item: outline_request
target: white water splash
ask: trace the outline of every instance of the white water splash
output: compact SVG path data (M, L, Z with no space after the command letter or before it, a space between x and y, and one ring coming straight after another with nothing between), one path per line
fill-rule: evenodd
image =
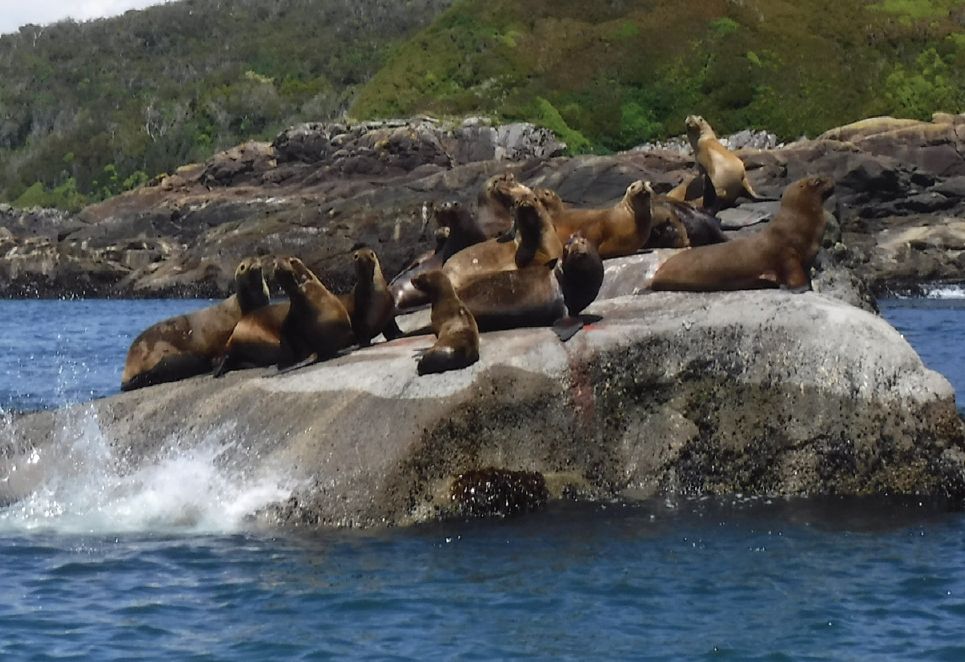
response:
M154 461L145 461L132 469L116 455L102 433L93 411L89 409L64 431L67 438L39 447L26 447L6 460L5 484L18 477L21 485L37 482L26 495L0 511L0 533L49 532L70 534L161 533L230 534L249 528L252 515L267 505L288 499L293 487L285 476L239 460L231 429L220 429L195 443L180 443Z
M928 289L925 296L930 299L948 299L950 300L965 299L965 288L960 285L944 285L940 286L934 286Z

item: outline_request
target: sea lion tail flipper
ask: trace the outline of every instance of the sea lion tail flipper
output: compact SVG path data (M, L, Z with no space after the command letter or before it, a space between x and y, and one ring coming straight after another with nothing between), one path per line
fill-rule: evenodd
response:
M762 196L756 193L745 175L742 184L745 196L756 202L770 202L779 201L781 198L777 198Z
M561 318L554 323L552 328L562 343L566 342L574 336L578 331L584 327L584 321L579 317L566 316Z

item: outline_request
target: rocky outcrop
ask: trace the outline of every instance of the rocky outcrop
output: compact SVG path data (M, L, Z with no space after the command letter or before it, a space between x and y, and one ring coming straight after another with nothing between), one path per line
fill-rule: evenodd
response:
M47 212L0 211L0 296L223 296L230 290L234 268L246 255L262 252L299 254L334 291L347 291L354 280L350 254L361 243L376 250L389 277L432 244L432 205L455 199L472 208L483 183L494 174L509 170L529 185L553 187L567 203L578 206L604 206L620 198L629 183L639 178L653 182L657 191L668 190L694 171L691 156L678 150L657 149L606 156L558 157L561 146L548 132L526 125L490 126L482 120L469 120L457 127L443 128L430 119L341 125L303 124L283 132L271 143L246 143L201 163L186 166L141 188L90 207L75 217L40 218ZM956 222L965 216L964 116L940 115L930 123L878 118L842 127L813 140L803 140L774 149L739 149L756 191L777 198L789 183L810 173L831 176L838 182L833 206L840 223L839 247L829 246L830 255L878 294L907 289L924 280L965 281ZM747 203L720 213L726 229L748 233L774 213L776 203Z
M550 329L528 329L482 334L480 362L464 370L419 377L416 372L416 355L433 343L428 335L378 344L297 372L276 376L272 370L239 371L221 379L201 377L126 393L68 410L30 414L16 420L11 436L21 441L2 455L1 497L9 502L50 478L50 466L83 435L102 434L125 473L202 444L218 444L217 462L255 481L269 475L294 488L289 498L259 514L271 524L364 526L411 523L470 512L476 505L457 502L471 476L483 481L518 513L548 498L648 497L657 494L908 494L960 503L965 496L965 436L949 382L924 366L907 342L879 317L816 293L794 294L777 291L712 294L654 293L616 296L634 283L609 273L611 298L594 303L586 312L600 318L563 345Z

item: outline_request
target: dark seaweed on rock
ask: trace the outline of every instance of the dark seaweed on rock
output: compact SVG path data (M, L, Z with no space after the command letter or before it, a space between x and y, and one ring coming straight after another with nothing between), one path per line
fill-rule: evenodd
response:
M491 468L468 471L456 477L450 490L450 499L456 506L460 515L467 517L484 517L495 516L504 517L522 514L542 508L547 502L549 495L543 475L537 472L519 471Z

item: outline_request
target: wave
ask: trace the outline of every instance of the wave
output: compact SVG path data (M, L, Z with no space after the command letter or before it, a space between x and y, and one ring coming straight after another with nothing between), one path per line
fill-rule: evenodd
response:
M126 533L197 534L232 534L252 528L255 515L270 504L288 499L294 487L283 473L262 468L256 472L247 462L228 459L238 455L233 432L229 425L193 441L184 439L163 455L135 466L120 456L101 432L94 409L85 406L65 432L66 440L54 440L42 447L20 440L16 421L4 419L2 434L11 444L0 459L0 491L11 503L0 510L0 535L45 532L63 534L89 534L100 535Z

